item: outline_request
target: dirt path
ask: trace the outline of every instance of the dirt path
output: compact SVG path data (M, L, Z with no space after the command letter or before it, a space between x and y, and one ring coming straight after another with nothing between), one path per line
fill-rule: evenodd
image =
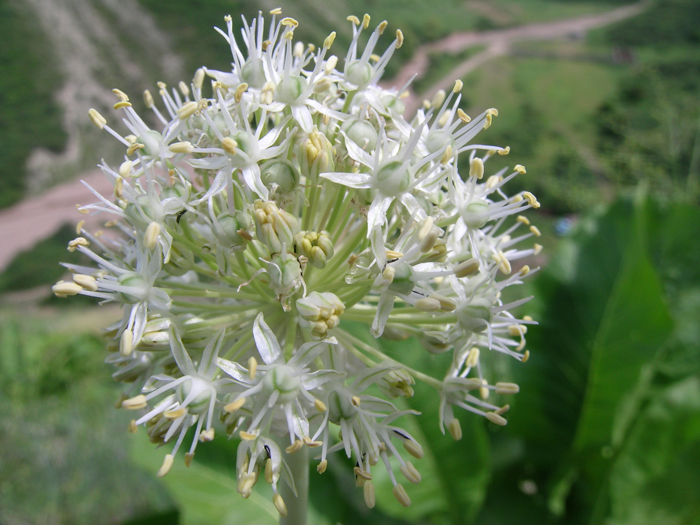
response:
M486 49L471 57L433 85L421 98L412 93L406 101L409 114L415 110L424 98L430 99L438 89L451 89L455 79L460 78L492 58L506 54L511 44L518 41L555 39L571 34L579 34L638 14L649 5L648 0L640 3L616 9L606 13L541 24L535 24L508 29L483 32L457 33L438 41L418 47L412 60L405 64L391 85L401 85L414 75L420 76L427 71L430 54L435 52L456 53L473 46L486 45ZM75 210L75 203L86 204L96 200L80 182L77 181L56 187L41 196L30 198L11 208L0 211L0 272L4 269L15 255L54 233L65 221L75 224L85 218L88 225L98 228L101 223L109 219L105 216L87 217L80 214ZM81 177L101 193L108 195L113 190L106 179L96 170ZM39 5L60 5L63 1L53 2L46 0L30 0ZM93 83L95 97L99 99L107 95ZM109 5L113 0L102 0ZM81 119L85 112L80 112Z
M405 100L408 114L414 113L424 98L430 100L439 89L450 90L455 80L463 77L490 59L507 54L512 43L536 40L550 40L572 35L580 35L592 29L598 28L639 14L651 4L645 0L639 3L615 9L605 13L540 24L532 24L508 29L476 32L455 33L441 40L420 46L412 58L392 81L392 85L401 86L413 76L423 77L428 68L430 55L434 53L444 53L455 54L473 46L486 46L486 49L472 56L454 69L447 75L435 82L429 90L420 97L411 91L409 99Z

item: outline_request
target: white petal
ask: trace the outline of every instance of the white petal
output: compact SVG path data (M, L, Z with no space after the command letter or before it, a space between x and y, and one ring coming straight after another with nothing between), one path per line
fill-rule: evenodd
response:
M332 172L321 173L320 176L339 184L358 189L366 189L371 187L369 182L373 179L370 175L362 173Z
M258 351L265 364L272 364L280 358L282 354L281 349L275 335L269 327L264 321L263 314L259 313L254 322L253 333Z

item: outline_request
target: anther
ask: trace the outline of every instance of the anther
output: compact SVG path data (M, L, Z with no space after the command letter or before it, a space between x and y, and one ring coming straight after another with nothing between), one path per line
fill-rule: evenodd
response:
M450 434L452 438L456 441L462 440L462 432L460 423L458 419L453 419L447 426Z
M378 28L377 28L380 35L382 35L387 26L388 26L388 22L385 20L379 24Z
M279 8L272 9L269 13L272 15L279 15L282 13L282 9L278 7Z
M240 430L239 435L243 440L248 441L252 441L258 438L258 434L250 433L245 431L241 431Z
M131 170L133 166L133 162L128 160L127 160L120 165L119 170L119 175L123 178L125 178L129 176L131 172Z
M293 18L289 17L285 17L287 18L282 19L280 23L281 25L290 27L295 28L299 25L298 21Z
M471 117L470 117L460 108L458 108L457 112L458 116L462 122L467 123L471 122Z
M241 83L236 90L234 94L234 99L236 103L240 103L241 100L243 95L247 90L249 86L248 85L247 83Z
M248 361L249 371L249 376L251 380L254 380L256 375L258 365L257 361L255 357L251 356Z
M132 419L129 424L128 428L128 432L131 433L136 433L138 429L137 425L136 424L136 420Z
M414 306L419 310L426 312L432 312L437 311L441 309L441 303L437 299L431 298L423 298L416 301Z
M190 453L189 452L185 454L184 463L185 461L185 465L188 469L191 465L193 460L194 454L194 452Z
M65 282L59 282L52 287L53 293L60 297L64 297L70 295L75 295L83 291L83 288L79 285L75 283Z
M320 412L324 412L327 411L327 407L321 400L317 399L314 400L314 405L316 409Z
M214 427L209 429L201 432L198 438L200 442L209 442L213 440L215 436L215 431Z
M182 105L177 111L178 118L181 120L185 120L191 116L197 111L198 107L198 102L191 101Z
M392 490L395 497L400 504L405 507L409 507L411 505L411 501L403 486L401 484L397 484Z
M524 335L527 331L527 330L526 326L522 325L509 325L508 327L508 331L509 335L513 337L520 336Z
M225 137L221 142L222 146L225 151L231 155L236 155L237 151L236 149L238 144L233 138L229 137Z
M475 258L471 258L458 264L454 269L454 273L456 277L461 278L469 276L475 273L479 270L480 265L479 261Z
M368 508L373 509L376 503L375 489L372 481L366 481L363 487L363 492L364 500Z
M369 481L373 479L373 477L371 473L364 470L357 466L353 469L356 475L367 481Z
M143 97L145 106L149 109L152 109L154 106L154 100L149 90L145 90L143 93Z
M530 220L523 216L518 216L517 219L517 221L525 225L530 225Z
M285 503L283 499L280 494L276 493L273 496L273 502L277 510L281 517L286 517L288 513Z
M334 31L328 35L324 41L323 47L328 50L332 45L336 37L336 32Z
M354 24L356 26L360 25L360 21L356 16L352 15L351 15L346 18L346 20L347 20Z
M120 340L120 354L123 356L127 356L131 354L133 350L133 334L131 330L127 329L122 333Z
M519 393L519 386L514 383L503 382L499 382L495 384L496 389L496 393L499 394L510 395Z
M477 364L479 360L480 351L478 347L473 347L470 351L466 361L466 365L471 368L475 367Z
M523 363L527 362L529 360L530 354L529 350L525 350L520 361Z
M138 410L147 407L147 401L145 396L141 394L129 399L123 400L121 406L126 409L133 410Z
M361 404L361 399L357 396L352 396L351 401L354 406L360 406Z
M497 150L497 153L500 155L504 156L509 154L510 152L510 148L511 147L507 146L505 148Z
M132 104L130 102L126 101L121 101L115 104L114 103L113 109L116 109L114 110L130 107L132 107Z
M141 149L145 148L145 145L140 143L133 143L128 147L126 151L127 155L132 155L137 151Z
M526 172L526 168L522 165L519 164L514 167L514 171L515 171L521 174L525 174Z
M424 452L421 446L417 443L409 439L403 441L405 450L412 456L417 459L422 459L424 456Z
M103 129L107 121L98 111L91 107L88 112L89 117L93 124L100 129Z
M540 237L541 236L541 232L540 231L536 226L532 225L531 227L530 225L530 230L536 237Z
M172 467L174 462L174 457L170 454L166 454L163 463L158 472L157 475L158 478L161 478L168 474Z
M287 447L286 447L285 451L289 454L293 454L299 451L303 446L303 442L297 439L294 443Z
M180 408L175 410L171 410L165 411L163 415L167 419L173 420L177 419L181 417L187 413L187 409L183 407Z
M429 297L436 300L440 303L440 310L450 312L455 310L457 306L456 301L450 298L443 296L439 294L431 294Z
M79 235L82 233L83 228L85 224L85 220L80 220L76 226L76 234Z
M313 440L306 436L304 436L303 441L304 445L305 445L311 448L315 448L323 445L323 441L317 441Z
M161 232L161 228L159 223L155 221L152 221L147 228L144 237L144 244L147 249L152 250L156 247Z
M401 30L397 28L396 33L396 40L397 44L396 45L396 49L398 49L403 45L404 41L404 36Z
M240 409L245 403L246 399L245 397L242 397L224 406L224 411L229 412L227 413L232 413Z
M507 420L500 415L495 412L487 412L485 417L491 422L495 424L500 426L504 426L507 425Z
M542 246L542 245L535 243L533 247L534 249L534 254L536 255L540 253L543 247Z
M406 464L401 466L400 469L403 474L409 482L416 484L420 483L421 479L422 479L420 473L410 461L407 461Z
M182 81L178 82L178 87L183 96L187 97L190 93L188 86Z
M317 471L319 474L323 474L326 471L328 462L326 461L328 460L324 459L317 465Z
M483 160L475 156L470 163L469 176L474 177L479 180L483 178L484 172L484 167Z

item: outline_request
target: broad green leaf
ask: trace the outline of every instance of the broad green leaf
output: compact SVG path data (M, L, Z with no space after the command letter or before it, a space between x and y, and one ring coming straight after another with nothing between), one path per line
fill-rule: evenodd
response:
M243 500L237 492L235 477L228 476L197 462L196 457L190 468L186 468L181 455L178 455L169 474L162 481L172 494L180 510L181 525L261 525L278 523L279 516L270 498L255 489L249 499ZM131 459L135 464L153 473L158 472L165 452L155 450L154 446L150 444L144 432L140 432L133 437Z
M627 441L615 463L610 476L611 523L630 525L641 523L648 525L670 525L700 522L700 506L697 502L697 491L700 486L700 379L692 377L658 392L643 412L634 426Z

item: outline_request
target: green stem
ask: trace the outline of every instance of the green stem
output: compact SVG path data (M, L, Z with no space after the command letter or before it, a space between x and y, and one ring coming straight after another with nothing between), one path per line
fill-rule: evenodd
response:
M308 447L304 446L297 453L290 455L286 455L286 461L290 469L296 487L297 495L296 497L287 483L280 483L280 493L285 503L287 510L287 516L280 518L280 525L307 525L307 519L308 500L309 482L309 460ZM280 447L284 448L284 444L280 443Z

